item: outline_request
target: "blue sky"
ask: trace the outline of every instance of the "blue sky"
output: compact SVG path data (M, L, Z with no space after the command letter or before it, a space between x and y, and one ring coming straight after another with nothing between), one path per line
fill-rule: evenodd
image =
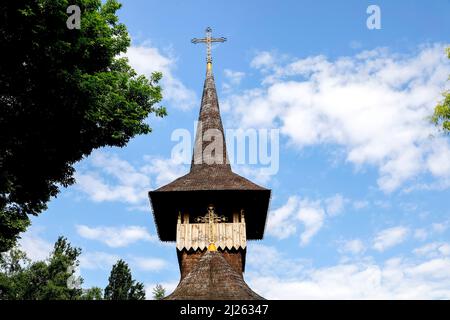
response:
M212 26L214 35L228 37L227 43L213 46L214 71L225 128L279 130L279 169L275 175L262 174L264 165L233 165L234 170L273 190L265 240L249 243L246 281L259 293L268 298L450 298L450 210L447 205L450 194L450 143L426 120L446 88L450 67L443 49L448 45L450 1L153 1L124 1L119 16L129 29L134 43L127 54L137 72L148 74L156 70L163 71L164 103L170 115L164 119L148 118L154 130L150 135L137 137L124 148L107 148L96 151L77 165L77 184L66 189L49 204L48 210L33 220L33 226L22 236L21 245L35 259L45 257L58 236L63 235L83 250L80 272L87 286L105 286L112 265L119 257L128 261L136 278L145 283L149 292L156 283L163 283L170 291L178 283L179 275L174 244L162 244L158 241L146 192L185 173L189 167L171 155L176 142L170 139L175 129L187 129L192 134L198 111L205 72L205 47L189 43L191 38L204 36L205 26ZM381 8L381 30L368 30L366 8L373 3Z

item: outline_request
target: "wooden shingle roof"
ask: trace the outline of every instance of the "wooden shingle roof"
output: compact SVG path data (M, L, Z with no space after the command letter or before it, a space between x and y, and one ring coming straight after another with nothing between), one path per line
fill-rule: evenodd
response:
M246 284L242 275L233 269L220 252L216 251L207 251L200 259L191 272L182 279L172 294L165 298L167 300L263 300L265 299L256 293Z

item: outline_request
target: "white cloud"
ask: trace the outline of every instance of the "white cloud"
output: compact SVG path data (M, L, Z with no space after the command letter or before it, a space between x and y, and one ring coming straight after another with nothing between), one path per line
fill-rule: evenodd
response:
M428 237L428 233L425 229L421 228L414 230L414 238L418 240L423 241L427 239Z
M280 239L285 239L295 234L299 231L300 241L300 245L304 246L310 243L311 239L318 233L325 223L325 219L333 217L341 213L347 201L341 194L336 194L332 196L321 200L302 199L296 196L291 196L283 206L270 212L269 211L266 233Z
M364 252L366 248L365 247L364 243L359 239L353 239L351 240L345 240L341 242L340 241L339 251L342 253L348 253L356 255Z
M351 49L359 49L363 46L361 42L353 40L353 41L350 42L349 45Z
M361 201L354 201L353 203L353 207L357 210L363 209L368 207L369 206L369 202L364 200L359 200Z
M309 244L313 236L320 230L323 225L325 216L325 212L323 208L322 209L319 202L315 201L303 200L300 202L299 209L297 216L298 220L304 225L304 229L300 236L300 244L303 246Z
M435 176L450 177L450 150L446 144L441 145L434 145L434 151L427 160L427 163L430 170Z
M279 208L269 213L266 232L271 235L275 236L279 239L284 239L296 233L296 224L293 220L293 216L298 205L299 199L294 196L290 196L286 204Z
M82 253L79 259L80 261L80 269L89 269L96 270L94 269L107 270L111 270L112 266L121 258L116 255L103 252L89 252L85 253Z
M376 263L366 256L352 263L342 263L318 268L314 268L308 261L297 261L286 257L275 247L265 247L264 252L269 252L265 259L261 258L254 260L250 250L246 276L246 280L253 289L266 298L271 299L450 299L450 258L441 255L431 260L415 260L399 258L393 258L380 263Z
M244 72L229 70L231 69L225 69L224 72L225 76L230 83L234 85L239 85L244 77L245 77L245 73Z
M44 239L40 235L39 237L39 232L35 229L32 228L20 236L22 237L19 241L19 245L20 247L32 261L41 261L47 259L50 255L53 249L53 244Z
M414 238L420 241L424 241L429 238L429 237L438 235L444 233L447 229L449 224L447 220L442 222L437 223L432 223L430 227L424 228L419 228L414 230L414 235L413 233Z
M164 185L187 173L187 166L182 164L181 159L174 157L167 159L156 157L148 156L144 156L145 161L149 163L141 168L142 172L154 175L157 188L158 187Z
M446 256L450 256L450 245L449 243L445 243L447 244L444 244L438 248L438 250L441 254Z
M112 266L117 263L118 260L121 259L125 260L130 266L132 270L137 269L147 271L160 271L168 266L168 262L164 259L147 257L131 256L124 258L119 255L103 252L94 251L96 252L91 252L83 253L80 257L80 266L82 269L99 270L111 270Z
M413 267L408 271L414 276L418 276L423 278L427 278L444 279L450 277L450 259L444 258L436 258Z
M313 200L306 198L302 199L296 196L291 196L283 206L270 212L269 211L266 233L280 239L285 239L295 234L300 230L300 245L304 246L310 243L311 239L318 233L323 226L326 218L330 218L339 214L343 211L345 204L348 200L340 194L336 194L322 200Z
M299 148L310 145L327 144L342 146L346 153L346 160L358 167L365 165L375 166L379 171L378 187L386 192L392 192L408 182L413 183L414 177L424 174L431 174L437 180L450 179L450 147L448 141L441 137L427 119L445 87L450 68L442 45L424 46L414 55L405 56L391 53L384 49L365 51L354 56L331 60L319 55L293 61L287 64L277 64L278 59L268 52L261 53L252 61L251 66L263 70L263 88L248 90L239 95L230 96L227 102L235 119L243 127L271 127L279 125L282 133L290 139L291 143Z
M267 168L268 167L261 167L250 165L236 165L233 169L233 171L239 174L256 183L263 185L269 183L273 176Z
M251 67L259 69L269 69L274 67L275 63L275 58L273 54L269 52L265 51L261 52L259 52L253 59L251 62Z
M130 244L139 241L157 241L156 236L150 234L144 227L138 226L114 227L106 227L102 226L98 227L91 227L83 225L77 225L76 228L77 233L82 237L87 239L99 241L107 245L107 246L115 248L128 246Z
M78 170L75 176L77 183L75 187L87 195L92 200L96 202L111 201L118 201L133 204L137 204L147 198L146 192L150 189L150 181L149 177L136 169L132 165L126 161L113 154L97 151L88 159L91 169L87 171Z
M176 60L172 57L164 55L156 48L145 46L131 46L128 50L126 54L132 67L140 74L144 74L149 78L154 71L159 71L163 73L162 85L163 91L163 98L170 102L175 107L183 110L187 110L193 107L196 103L197 99L195 93L184 85L174 74L174 70L176 65Z
M434 242L432 242L418 248L414 249L414 253L421 256L433 257L442 256L450 256L450 243Z
M75 189L80 191L84 194L91 200L95 202L114 201L122 202L132 205L130 208L134 210L149 211L147 192L157 186L160 186L173 180L186 173L186 166L182 164L178 158L174 157L168 159L152 156L143 156L143 163L139 166L134 166L126 160L121 159L115 154L99 151L95 151L77 170L75 175L77 183L76 182Z
M392 206L390 202L386 200L376 200L375 202L374 200L374 205L382 209L390 209Z
M405 240L409 232L408 228L401 226L397 226L399 227L394 227L385 229L377 233L373 241L373 248L376 250L381 252L385 250L401 243Z
M257 270L257 274L270 275L274 275L279 274L281 270L284 276L291 277L301 274L309 263L309 261L305 259L296 259L292 258L292 254L286 255L277 248L273 246L263 245L259 243L252 242L248 244L248 250L246 264L251 268L246 270L249 271L250 275Z
M284 279L276 276L252 276L248 282L254 290L268 299L450 299L450 293L450 259L442 258L422 263L412 264L401 261L379 265L372 263L366 263L344 264L305 271L302 277Z
M222 90L226 93L230 93L235 87L239 86L242 80L245 76L244 72L229 70L231 69L225 69L224 72L224 76L225 74L226 81L223 82L222 86Z
M147 271L159 271L167 267L168 264L167 261L159 258L137 257L133 257L131 261L132 264L139 269Z
M443 222L439 223L433 223L432 226L432 230L437 233L441 233L445 232L448 228L449 226L449 222Z
M326 200L326 209L327 213L331 216L334 216L340 214L344 208L344 207L346 200L341 194L337 194L327 199Z

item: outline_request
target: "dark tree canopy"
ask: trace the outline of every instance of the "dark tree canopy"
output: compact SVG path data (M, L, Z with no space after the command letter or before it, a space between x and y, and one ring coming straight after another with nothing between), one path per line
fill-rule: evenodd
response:
M0 42L2 57L0 64L0 252L6 251L13 246L20 232L24 231L29 224L29 215L36 215L46 209L47 202L58 194L59 188L73 184L74 164L97 148L105 146L124 146L135 135L150 133L151 129L145 120L152 112L157 116L165 116L165 108L156 106L162 97L158 82L162 75L155 72L150 80L136 74L125 58L118 58L131 44L125 25L119 23L116 12L121 6L116 0L107 0L104 4L99 0L78 0L74 2L81 8L81 28L71 30L65 25L69 15L66 11L73 1L63 0L2 0L0 4Z
M105 289L104 298L106 300L145 300L145 289L143 284L132 279L131 271L126 262L119 260L113 267L109 279L109 283Z

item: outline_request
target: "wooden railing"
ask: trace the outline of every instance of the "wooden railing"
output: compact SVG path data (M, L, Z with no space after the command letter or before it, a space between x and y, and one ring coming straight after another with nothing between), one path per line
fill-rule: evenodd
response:
M177 223L177 250L188 249L194 249L194 250L207 248L210 242L211 236L212 235L216 247L220 249L233 249L246 248L246 231L245 222L240 222L236 223Z

